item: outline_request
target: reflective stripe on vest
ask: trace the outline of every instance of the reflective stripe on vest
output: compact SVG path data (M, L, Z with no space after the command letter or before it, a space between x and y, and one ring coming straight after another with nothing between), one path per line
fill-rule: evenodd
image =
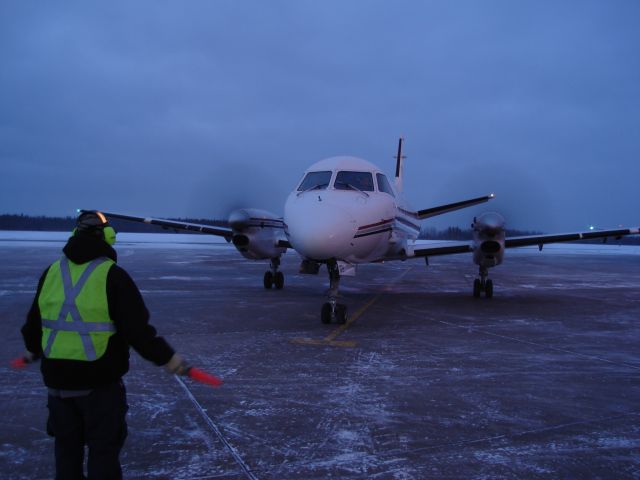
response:
M102 313L102 317L89 319L83 318L78 308L77 300L83 289L89 281L103 281L106 287L106 276L108 269L103 272L104 279L91 278L97 268L106 263L113 264L111 260L104 257L95 259L88 264L74 286L69 261L63 256L59 262L59 278L56 269L50 268L39 301L48 302L44 306L46 311L42 315L43 334L42 345L44 355L48 358L57 358L94 361L103 355L109 338L115 331L114 324L108 316L108 309L106 297L106 289L100 293L104 298L89 298L90 301L104 307L97 310ZM84 351L82 356L77 348L70 345L71 340L68 336L64 340L65 335L58 335L62 332L70 332L78 334ZM60 305L60 310L56 319L46 318L47 314ZM57 344L57 353L52 357L52 347ZM53 290L50 292L45 291L45 286ZM60 293L62 293L62 306L60 302ZM62 292L58 291L62 286Z

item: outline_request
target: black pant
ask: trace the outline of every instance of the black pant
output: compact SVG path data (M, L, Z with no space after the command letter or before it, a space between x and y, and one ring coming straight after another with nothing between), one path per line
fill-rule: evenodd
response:
M88 480L117 480L122 478L119 454L127 435L125 416L128 409L124 384L120 381L112 384L96 388L88 395L64 398L49 395L48 400L49 416L47 424L48 433L55 438L56 480L81 480L85 478L83 474L84 446L88 445Z

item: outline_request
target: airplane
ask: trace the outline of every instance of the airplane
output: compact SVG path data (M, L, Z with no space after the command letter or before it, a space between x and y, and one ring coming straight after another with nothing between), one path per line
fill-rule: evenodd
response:
M318 274L321 266L326 265L329 278L328 300L321 307L321 322L345 324L347 317L347 306L337 302L341 277L355 275L358 264L424 258L427 264L430 256L470 253L473 261L480 269L473 285L473 296L491 298L494 290L488 271L502 263L505 250L509 248L537 245L541 251L545 244L598 238L621 237L640 233L639 228L604 230L592 230L574 233L505 237L505 219L498 212L488 212L473 218L473 240L465 242L448 242L443 245L422 246L416 243L420 230L420 221L429 218L490 201L495 197L494 193L470 199L419 210L410 209L403 198L403 138L399 138L397 150L395 176L393 184L377 166L363 159L350 156L331 157L311 165L285 201L283 218L267 211L253 208L238 209L230 213L227 228L159 218L142 217L101 211L107 217L144 223L177 230L192 231L224 237L246 258L254 260L270 260L270 265L263 278L264 288L284 288L284 275L279 269L281 256L290 248L301 256L300 274Z

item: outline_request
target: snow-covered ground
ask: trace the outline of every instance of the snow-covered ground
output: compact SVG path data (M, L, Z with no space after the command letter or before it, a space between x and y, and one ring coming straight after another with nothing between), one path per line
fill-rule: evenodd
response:
M322 324L319 317L328 280L324 271L317 276L299 274L297 254L285 255L281 267L287 279L284 290L264 289L262 279L268 263L245 260L231 245L170 243L218 240L204 235L136 235L141 243L119 245L120 263L138 283L158 332L192 364L224 379L224 386L213 389L186 379L176 380L132 351L127 383L129 434L121 456L125 478L152 480L258 479L263 480L476 479L637 478L640 471L639 375L640 313L640 255L588 255L586 249L610 252L638 251L624 247L589 245L509 252L504 265L491 271L496 291L493 300L472 297L472 284L477 270L468 254L436 259L426 269L422 260L368 265L341 283L341 301L349 307L348 325ZM67 234L47 244L48 235L29 233L10 240L20 246L0 247L0 316L4 330L0 352L0 479L41 480L53 478L53 440L46 435L46 394L37 365L18 371L8 366L24 349L20 331L43 269L57 257Z

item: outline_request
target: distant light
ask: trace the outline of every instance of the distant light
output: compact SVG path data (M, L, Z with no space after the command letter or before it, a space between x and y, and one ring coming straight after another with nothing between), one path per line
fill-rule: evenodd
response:
M593 231L595 228L592 224L590 227L589 225L589 230Z
M494 198L495 196L494 192L493 194L492 192L489 196L490 198Z

